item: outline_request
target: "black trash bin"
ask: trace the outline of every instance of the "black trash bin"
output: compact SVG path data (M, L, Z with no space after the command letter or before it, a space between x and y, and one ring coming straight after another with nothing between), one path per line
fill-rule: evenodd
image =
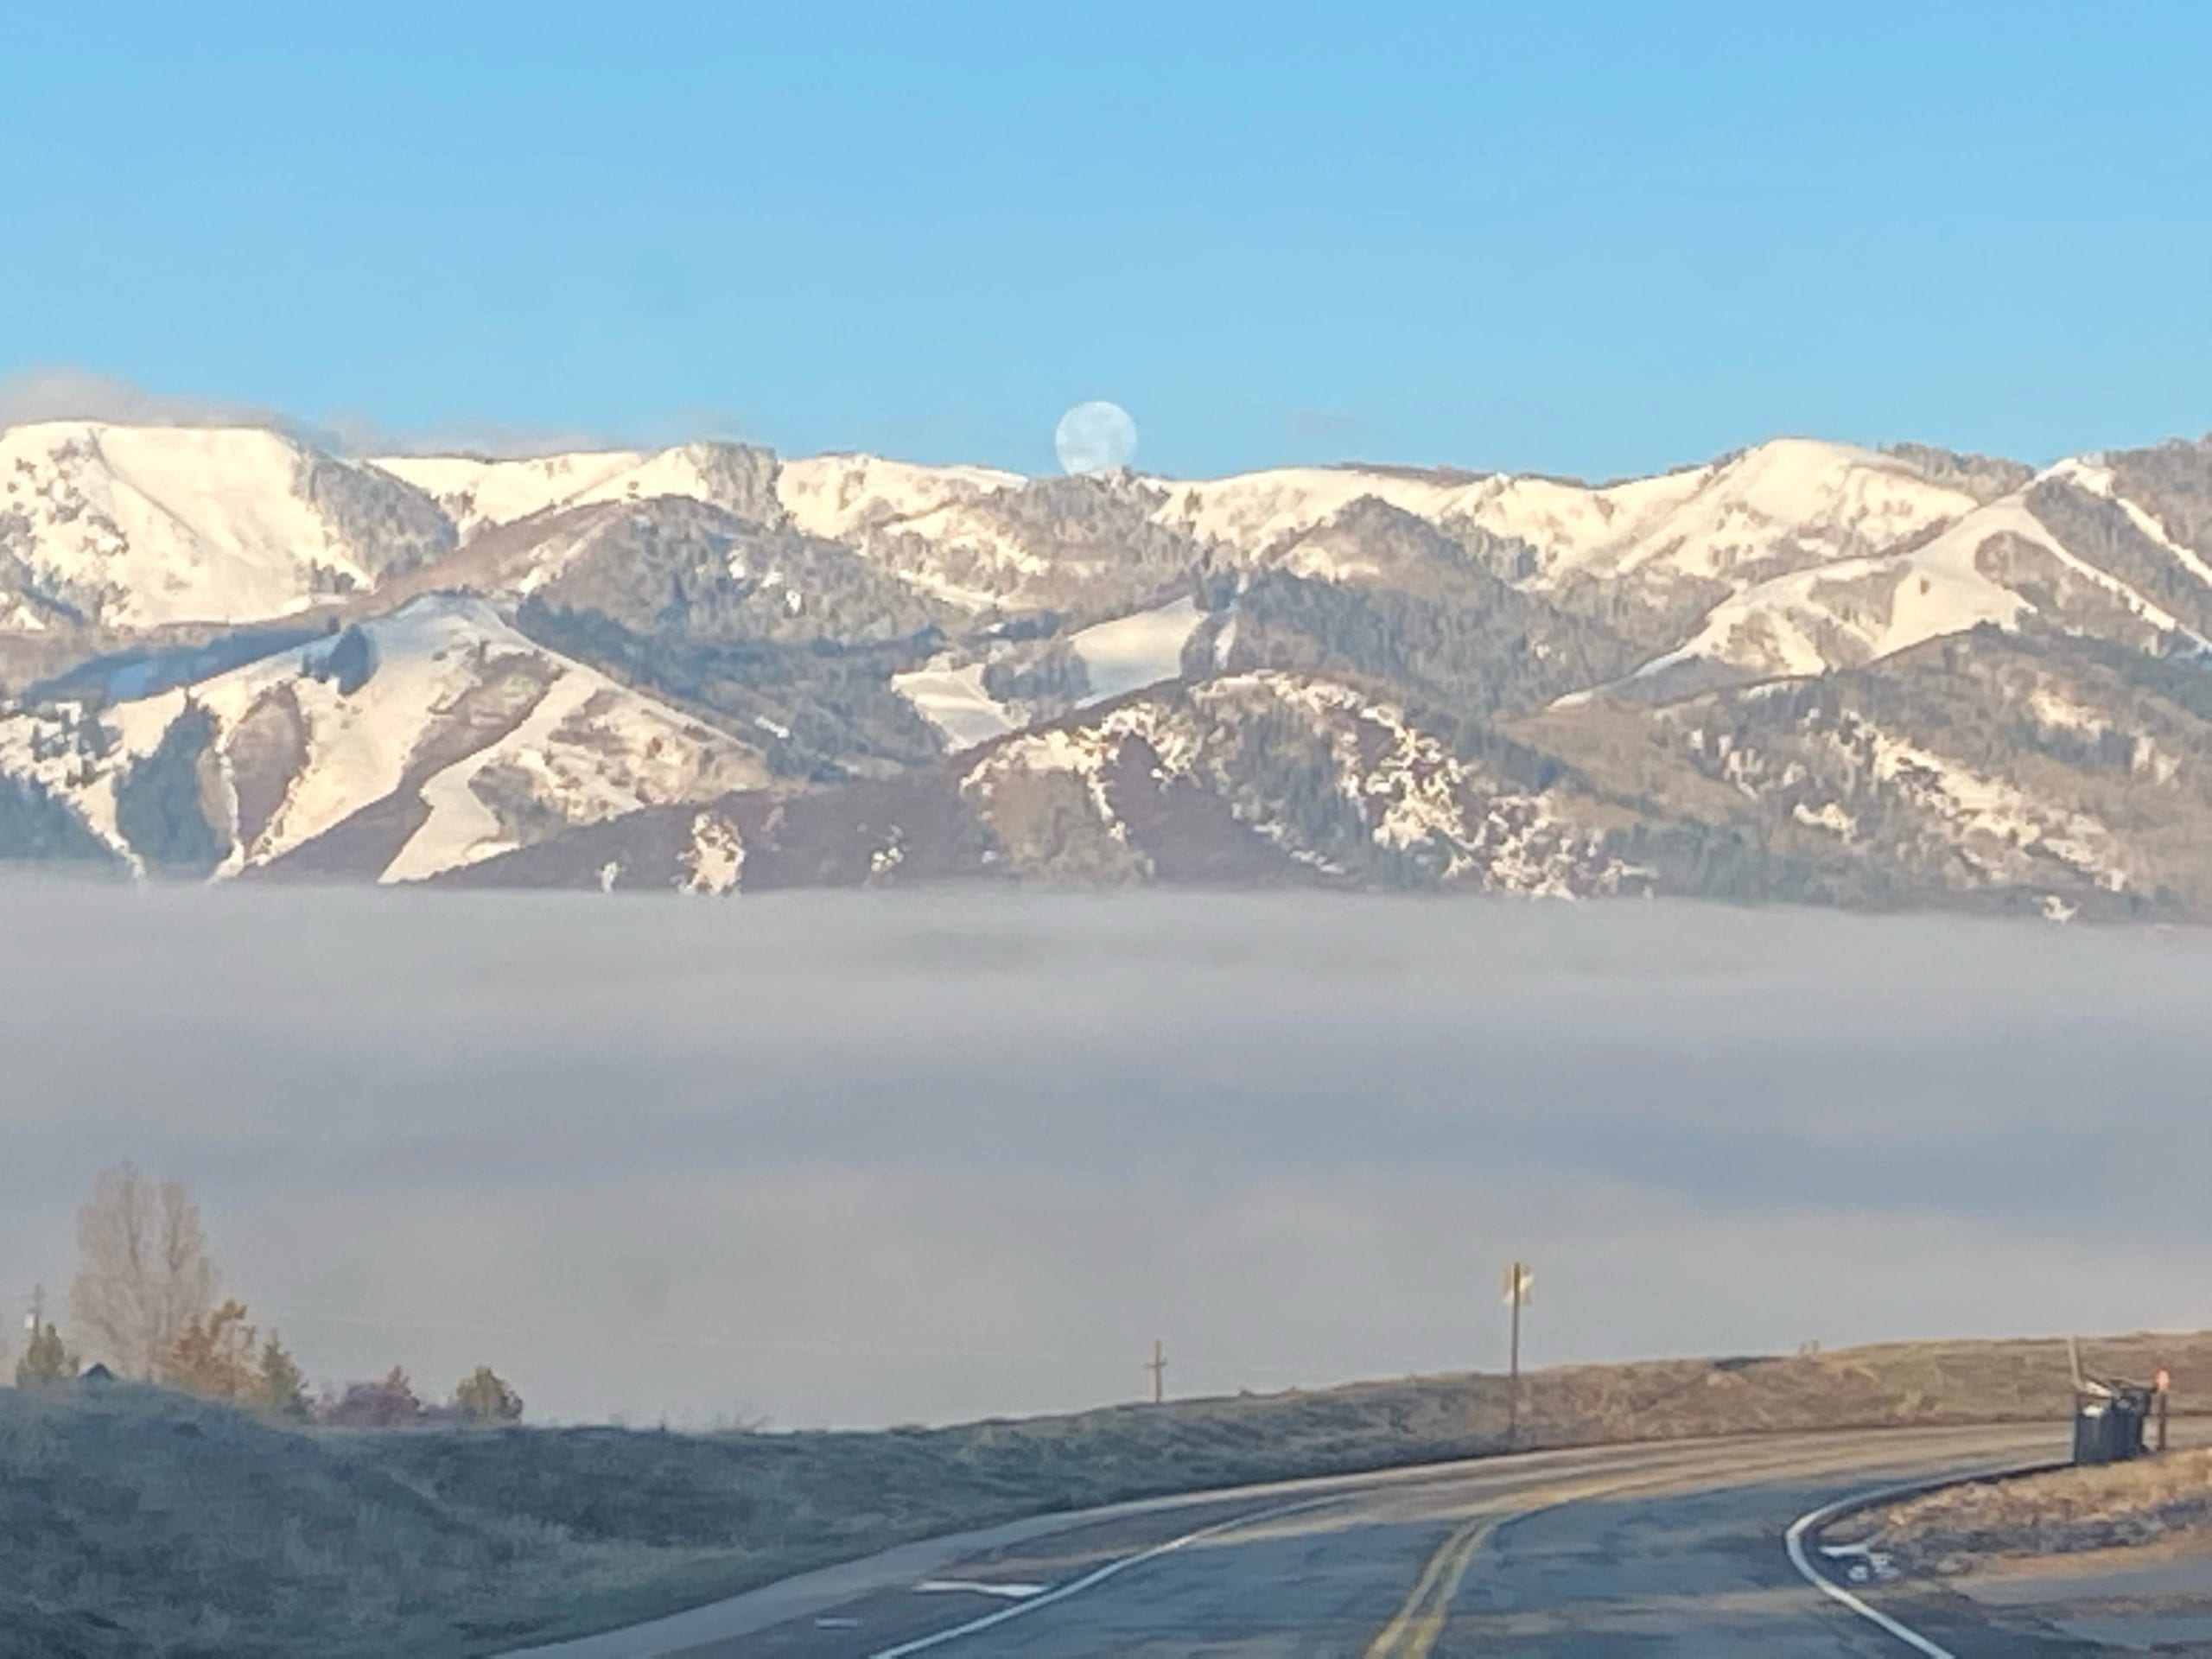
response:
M2145 1454L2145 1428L2152 1407L2152 1390L2124 1383L2093 1383L2076 1392L2074 1421L2073 1461L2078 1465L2103 1465L2130 1459Z

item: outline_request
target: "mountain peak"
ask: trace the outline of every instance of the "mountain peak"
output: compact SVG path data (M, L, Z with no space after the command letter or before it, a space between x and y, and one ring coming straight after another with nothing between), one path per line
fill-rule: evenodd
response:
M172 874L441 880L467 870L694 868L681 884L728 890L798 878L876 880L1005 869L1117 879L1298 879L1547 891L1982 898L2024 882L2067 909L2153 906L2212 914L2212 884L2171 849L2195 842L2212 741L2196 717L2212 633L2212 443L2085 454L2041 469L1916 445L1883 450L1792 435L1654 477L1612 481L1380 465L1280 468L1217 479L1045 477L848 454L798 459L720 441L535 456L335 456L277 429L75 421L0 432L0 680L29 689L0 702L0 859L64 849Z

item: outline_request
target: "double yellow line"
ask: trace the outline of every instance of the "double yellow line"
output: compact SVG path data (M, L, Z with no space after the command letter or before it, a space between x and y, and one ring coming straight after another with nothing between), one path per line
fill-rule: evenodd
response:
M1692 1489L1712 1481L1713 1471L1674 1467L1626 1477L1567 1478L1536 1485L1496 1503L1452 1532L1433 1554L1397 1613L1365 1648L1363 1659L1426 1659L1442 1635L1459 1589L1484 1543L1502 1523L1588 1498L1675 1486ZM1794 1449L1785 1453L1750 1457L1719 1472L1738 1479L1784 1471L1808 1471L1820 1467L1824 1459L1811 1449Z
M1433 1555L1400 1611L1366 1648L1363 1659L1425 1659L1442 1635L1452 1601L1477 1554L1504 1516L1484 1515L1456 1530Z

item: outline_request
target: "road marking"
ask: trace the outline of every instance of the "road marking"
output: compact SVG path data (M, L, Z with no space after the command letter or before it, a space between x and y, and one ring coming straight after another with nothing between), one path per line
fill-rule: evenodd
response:
M1673 1468L1655 1475L1576 1484L1554 1481L1493 1507L1502 1511L1478 1516L1449 1536L1431 1558L1399 1611L1366 1649L1363 1659L1426 1659L1443 1633L1454 1599L1480 1548L1501 1526L1592 1497L1675 1484L1691 1471Z
M1363 1659L1425 1659L1442 1634L1454 1599L1483 1544L1503 1525L1590 1497L1673 1483L1683 1478L1686 1471L1673 1469L1655 1476L1575 1485L1554 1481L1491 1506L1493 1512L1478 1515L1448 1536L1430 1558L1402 1606L1364 1650Z
M1810 1560L1803 1541L1839 1516L1850 1510L1997 1476L2030 1472L2047 1465L2037 1465L2024 1469L2016 1465L1948 1478L1941 1480L1910 1483L1851 1496L1816 1509L1794 1521L1784 1535L1785 1548L1794 1567L1816 1590L1878 1627L1928 1659L1958 1659L1954 1653L1877 1608L1819 1571Z
M1367 1647L1363 1659L1425 1659L1442 1633L1451 1605L1483 1543L1506 1516L1484 1516L1456 1530L1433 1555L1400 1611Z
M1483 1544L1503 1526L1589 1499L1688 1484L1693 1492L1706 1473L1693 1468L1675 1467L1625 1478L1576 1482L1571 1478L1540 1485L1491 1506L1496 1512L1479 1515L1452 1533L1433 1554L1401 1609L1364 1650L1363 1659L1426 1659L1442 1635L1457 1593ZM1724 1472L1733 1478L1751 1477L1802 1469L1808 1453L1802 1450L1741 1464Z
M1080 1594L1147 1560L1235 1529L1326 1506L1355 1501L1366 1491L1357 1487L1219 1522L1104 1565L1086 1575L976 1619L874 1652L868 1659L901 1659L995 1627L1013 1618ZM1452 1580L1456 1591L1483 1539L1497 1524L1551 1505L1538 1504L1532 1509L1515 1504L1508 1514L1498 1516L1472 1541ZM1670 1468L1655 1482L1649 1478L1577 1488L1560 1502L1643 1484L1661 1484L1681 1478L1684 1471ZM1790 1452L1786 1460L1795 1462L1808 1454L1809 1447ZM1564 1476L1538 1491L1554 1490L1572 1476ZM1449 1600L1439 1608L1440 1624ZM1433 1646L1437 1634L1432 1631L1427 1642ZM1433 1558L1430 1567L1439 1569L1439 1562Z
M1350 1503L1368 1495L1370 1488L1364 1483L1352 1488L1234 1517L1185 1534L1128 1556L1111 1560L1077 1579L961 1624L931 1633L872 1653L868 1659L902 1659L996 1627L1013 1619L1082 1593L1149 1560L1234 1530L1325 1507ZM1610 1493L1670 1484L1698 1475L1694 1468L1672 1467L1654 1476L1586 1484L1550 1500L1507 1504L1506 1512L1484 1519L1478 1533L1469 1541L1452 1580L1455 1591L1484 1541L1497 1528L1549 1509ZM1804 1446L1726 1471L1730 1475L1762 1474L1796 1467L1827 1447ZM1434 1607L1440 1622L1420 1652L1425 1655L1437 1639L1450 1605L1448 1597ZM1452 1572L1452 1564L1432 1558L1429 1567L1440 1573ZM1553 1492L1573 1477L1564 1477L1548 1484ZM1547 1491L1541 1486L1521 1495L1524 1499ZM1938 1649L1929 1659L1955 1659ZM1689 1441L1681 1447L1687 1454L1697 1443ZM1463 1528L1453 1538L1461 1538L1467 1529ZM1400 1478L1416 1472L1409 1469ZM1409 1652L1401 1659L1414 1659Z
M973 1620L874 1652L869 1659L901 1659L993 1628L1048 1605L1068 1599L1147 1561L1235 1529L1347 1501L1344 1494L1332 1494L1235 1517L1194 1530L1132 1554L1115 1560L1074 1580Z

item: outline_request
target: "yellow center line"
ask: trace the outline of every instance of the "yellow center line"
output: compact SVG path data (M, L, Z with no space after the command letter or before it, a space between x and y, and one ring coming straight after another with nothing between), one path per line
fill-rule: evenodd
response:
M1453 1531L1432 1555L1399 1611L1364 1649L1363 1659L1426 1659L1441 1637L1459 1588L1480 1550L1497 1528L1508 1522L1591 1497L1688 1483L1691 1491L1719 1475L1736 1478L1787 1471L1814 1471L1826 1460L1805 1447L1781 1456L1755 1459L1719 1471L1676 1468L1629 1478L1578 1482L1564 1479L1538 1485L1489 1507Z
M1423 1659L1440 1637L1450 1605L1481 1547L1504 1516L1492 1515L1478 1517L1455 1531L1432 1557L1403 1605L1365 1650L1365 1659Z

